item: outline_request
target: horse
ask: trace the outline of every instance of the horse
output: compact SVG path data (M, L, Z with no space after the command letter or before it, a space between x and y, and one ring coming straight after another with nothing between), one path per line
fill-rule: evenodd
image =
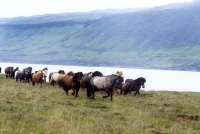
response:
M4 71L7 79L9 77L11 76L11 72L12 72L14 67L9 66L7 67L6 67Z
M113 89L113 94L116 93L114 94L119 94L118 89L122 89L122 86L119 87L118 85L115 85ZM123 79L124 77L123 72L122 71L118 71L114 74L121 76Z
M66 73L62 70L60 70L57 72L50 73L49 78L49 83L52 85L58 84L58 80L59 76L64 74Z
M42 72L43 76L43 81L46 82L47 72L48 74L48 70L49 69L45 68L44 69L36 71L35 72L35 73L40 72ZM33 75L33 74L32 73L32 75Z
M36 82L38 86L40 83L40 88L42 85L42 83L44 80L45 77L46 79L47 73L46 69L42 69L44 70L38 71L37 72L32 74L32 84L34 87Z
M15 77L15 72L18 71L19 68L17 66L11 73L10 77L14 79Z
M17 82L19 78L21 83L21 80L24 80L22 81L27 80L28 83L30 78L32 81L32 67L26 67L28 68L24 68L23 70L18 70L15 77L16 77L16 82Z
M32 67L28 67L24 69L24 74L25 72L24 78L28 83L30 79L31 81L32 79Z
M1 66L0 68L0 74L1 72Z
M49 84L51 80L51 75L55 72L51 72L50 74L49 72Z
M124 81L122 77L118 75L114 74L110 74L112 75L109 75L101 77L96 76L91 79L90 81L92 88L92 99L96 98L95 97L95 91L102 90L107 92L107 96L103 96L103 98L106 98L110 96L111 97L111 101L112 101L113 87L116 85L120 87L123 81Z
M62 82L62 86L63 90L67 93L65 94L68 95L68 90L72 89L73 91L72 95L74 96L75 94L76 98L78 96L78 92L80 88L80 80L82 79L83 75L83 73L82 72L78 72L76 73L72 76L70 75L66 75L63 80Z
M90 97L91 95L92 88L91 85L90 80L94 77L96 76L103 77L103 74L101 72L97 71L96 71L92 73L91 72L84 74L82 79L81 82L81 86L84 90L86 87L87 91L87 97Z
M133 81L130 81L126 83L122 83L122 88L119 90L121 90L120 93L121 95L124 91L124 95L126 95L128 92L130 94L131 93L131 89L133 85Z
M129 94L130 93L133 91L136 91L134 96L136 96L138 94L140 97L140 92L139 91L141 87L141 85L144 89L145 87L146 78L140 77L134 80L132 79L128 79L124 82L126 83L131 82L133 82L131 87L130 88Z
M60 74L58 78L57 83L59 86L60 88L62 85L62 83L65 78L65 77L72 76L75 74L73 71L69 71L69 72L64 74Z

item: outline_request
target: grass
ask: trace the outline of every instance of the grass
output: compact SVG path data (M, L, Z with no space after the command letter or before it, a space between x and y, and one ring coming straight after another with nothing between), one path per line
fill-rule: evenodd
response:
M134 97L133 94L127 96L115 95L112 102L108 98L106 99L102 98L102 93L96 93L96 99L92 100L86 97L86 91L81 90L77 99L71 95L67 96L66 95L63 90L57 87L53 87L46 83L40 89L38 86L34 87L31 84L17 83L12 79L6 79L4 75L0 74L0 133L4 134L41 134L45 133L50 134L58 133L69 134L73 133L78 134L92 134L96 133L101 134L158 134L200 134L200 93L188 92L149 91L141 91L141 97Z

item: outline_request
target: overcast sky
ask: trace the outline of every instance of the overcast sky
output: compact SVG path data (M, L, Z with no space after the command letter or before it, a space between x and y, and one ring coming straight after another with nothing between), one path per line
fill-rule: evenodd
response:
M133 8L144 7L148 7L159 6L167 4L182 2L190 2L193 0L0 0L0 18L7 18L21 16L29 16L43 14L53 14L57 13L76 12L86 12L94 10L113 9Z

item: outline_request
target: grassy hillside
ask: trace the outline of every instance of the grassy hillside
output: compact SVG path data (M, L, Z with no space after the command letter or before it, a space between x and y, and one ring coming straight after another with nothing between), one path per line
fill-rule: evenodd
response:
M181 4L164 6L151 9L125 10L115 10L97 11L85 13L64 14L36 16L25 18L0 19L0 45L1 49L0 54L0 62L7 62L40 63L91 66L110 66L155 69L162 69L185 70L199 71L200 55L199 53L200 49L200 20L200 5L198 1L188 4Z
M119 134L123 133L130 134L134 133L139 134L158 134L179 133L183 134L194 133L200 133L200 102L199 93L189 92L143 91L141 93L141 97L134 97L133 94L125 97L126 96L120 95L114 96L114 101L112 102L108 99L102 98L102 93L96 93L96 99L92 100L86 97L86 92L81 90L77 99L71 95L67 96L62 89L45 84L40 89L38 86L34 87L30 84L17 83L12 79L6 79L4 75L0 74L0 80L0 133L7 133L12 134L24 133L28 134L37 133L74 133L78 134L87 133L102 133L106 134L111 133Z

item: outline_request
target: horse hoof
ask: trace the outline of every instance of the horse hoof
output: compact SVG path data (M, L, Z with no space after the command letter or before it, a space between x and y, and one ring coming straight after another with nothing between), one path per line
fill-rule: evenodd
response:
M107 96L103 96L103 98L107 98Z

